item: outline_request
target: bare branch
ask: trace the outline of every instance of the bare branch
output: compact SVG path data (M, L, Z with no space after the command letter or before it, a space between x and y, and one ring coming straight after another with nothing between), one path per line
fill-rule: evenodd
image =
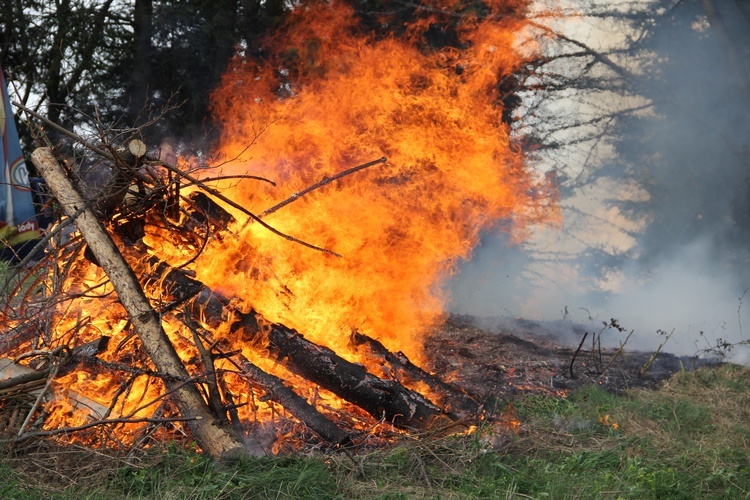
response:
M337 257L342 257L340 254L324 248L313 245L281 232L263 221L256 215L234 201L225 196L216 189L209 186L200 180L177 168L163 161L159 161L155 163L186 179L199 187L208 193L223 201L234 208L240 211L269 231L283 238L309 248L336 256Z
M201 420L199 415L194 417L153 418L116 418L99 420L78 426L61 428L44 431L23 434L23 435L13 439L0 440L0 443L18 443L36 437L46 437L82 431L98 426L118 424L158 423L191 422Z
M301 197L316 189L324 186L332 182L341 178L377 164L387 163L387 159L383 156L382 158L354 167L324 179L306 188L274 206L267 209L257 216L260 218L264 217L295 201Z

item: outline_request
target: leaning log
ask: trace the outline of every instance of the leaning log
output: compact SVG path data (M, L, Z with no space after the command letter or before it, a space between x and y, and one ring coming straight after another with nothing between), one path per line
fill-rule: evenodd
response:
M258 315L254 321L260 326L254 330L243 327L241 334L244 339L250 338L257 341L259 336L266 339L268 349L275 360L290 370L310 381L319 385L368 412L375 418L382 419L400 428L415 429L425 429L438 420L445 418L443 411L422 395L405 387L396 381L382 379L368 372L364 366L347 361L330 349L306 340L299 332L280 324L271 324Z
M146 286L156 285L161 287L165 293L173 297L175 301L168 308L172 310L183 305L188 309L177 317L190 328L196 330L213 345L215 340L209 331L201 327L189 314L202 318L203 323L215 327L222 321L229 309L229 301L214 293L200 282L188 276L185 271L172 268L155 256L149 256L145 250L135 245L133 250L142 250L140 266L148 271L140 274ZM335 446L348 446L351 442L351 437L338 426L290 388L279 378L262 370L240 354L235 353L231 358L240 369L240 375L248 381L251 385L264 393L263 398L278 403L325 441Z
M159 316L148 301L133 272L100 222L89 208L85 208L74 221L100 265L109 278L121 302L127 311L134 328L148 354L158 370L176 377L174 381L164 380L183 417L189 418L187 426L196 442L211 456L216 459L232 458L244 454L244 447L240 441L226 429L217 425L206 404L195 385L176 381L188 379L189 375L164 330ZM84 206L84 200L75 190L49 148L38 148L31 156L32 161L67 215L73 218Z
M234 337L228 340L236 347L251 345L268 352L274 360L284 367L370 413L373 417L387 421L400 428L427 428L433 420L447 417L443 410L420 394L405 387L396 381L382 379L368 372L364 366L346 361L330 349L316 344L304 338L302 334L281 324L274 324L252 309L248 312L236 310L230 300L213 291L181 270L172 268L151 255L147 260L154 282L158 282L173 298L176 303L185 304L194 316L199 317L203 323L214 327L232 317L233 321L230 331Z
M379 341L359 332L354 332L351 338L351 343L356 347L366 347L369 355L378 359L387 364L400 378L405 384L410 385L416 383L421 383L427 385L431 391L431 395L435 400L453 419L468 418L476 417L481 410L481 406L467 394L459 389L443 381L419 367L413 364L403 352L394 353L389 350Z
M239 365L242 370L242 375L250 381L253 386L260 388L265 392L264 398L278 403L309 428L327 442L337 446L347 446L351 444L351 439L348 434L321 413L304 399L283 383L282 379L264 371L239 354Z

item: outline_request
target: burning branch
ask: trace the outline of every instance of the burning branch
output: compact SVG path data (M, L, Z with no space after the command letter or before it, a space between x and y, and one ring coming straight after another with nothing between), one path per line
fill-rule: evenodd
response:
M71 353L67 346L63 346L50 352L41 352L33 351L15 360L16 363L22 358L42 354L48 357L49 368L46 370L47 376L47 380L44 386L38 395L31 409L28 413L21 426L18 433L18 437L21 437L29 424L32 417L42 402L54 379L57 375L62 364L66 362Z
M162 186L167 189L172 184L179 186L179 179L187 179L191 185L195 185L243 213L266 229L283 238L309 248L336 256L341 257L338 253L309 243L280 231L262 220L256 215L210 186L204 181L198 179L169 163L158 159L149 159L148 164L160 166L176 176L175 180L169 182L168 186ZM122 171L126 171L128 175L145 184L152 184L152 180L147 177L132 166L114 151L101 148L95 145L78 135L51 121L23 105L14 101L14 105L28 114L40 120L57 131L79 143L91 151L112 162ZM315 189L331 181L376 164L385 162L385 157L373 162L356 167L308 188L305 193ZM258 176L241 176L245 178L251 178L275 185L272 181Z
M439 405L444 409L449 416L455 420L475 417L479 414L481 409L480 405L464 392L446 383L415 365L401 352L393 353L377 340L358 332L353 332L351 340L356 347L362 346L367 348L371 354L385 362L397 373L405 379L405 383L412 383L419 382L427 385L435 396Z
M330 349L308 341L298 332L280 324L272 324L253 309L246 313L236 309L230 300L179 270L171 268L154 257L149 257L148 261L157 281L180 303L188 299L187 305L190 313L201 317L204 323L218 325L227 317L235 318L231 329L235 336L230 340L238 345L256 345L268 350L273 359L291 371L365 410L378 420L382 418L399 428L424 428L445 415L444 411L419 393L408 389L398 382L379 378L369 372L362 366L345 360Z
M240 371L240 375L248 380L253 386L262 390L266 394L260 400L269 400L277 402L299 420L305 424L327 442L336 446L351 444L351 439L345 432L306 401L283 383L281 379L262 370L248 360L238 352L232 353L220 353L219 357L230 358L233 365ZM194 333L196 345L201 342L201 337L210 341L212 349L217 347L219 342L213 340L209 332L201 327L191 316L190 311L186 310L180 316L180 320ZM218 390L215 368L211 368L208 374L209 399L217 414L225 414L227 410L221 404L221 398L218 392L211 393ZM199 348L205 366L208 362L213 367L213 357L209 350Z
M348 169L330 177L328 177L306 188L283 201L266 210L257 216L262 218L297 200L310 192L341 178L378 164L386 163L387 159L383 156L382 158ZM245 224L245 226L250 222L250 218Z
M127 310L134 328L149 356L159 370L179 378L187 378L188 374L162 327L161 320L146 298L133 272L128 266L112 240L91 210L87 209L76 219L75 223L101 266L110 279L120 300ZM214 424L214 419L194 385L175 386L174 382L166 381L167 388L174 388L174 399L183 416L190 419L187 424L198 444L213 457L219 459L226 458L242 453L243 444L225 429ZM63 209L69 216L73 216L84 203L80 195L76 192L49 148L38 148L31 156L32 161L46 181Z
M29 439L37 437L46 437L83 431L94 427L118 424L138 424L142 423L159 424L179 422L195 423L196 421L200 421L202 417L196 416L192 417L153 418L109 418L101 419L77 426L71 427L67 427L23 434L12 440L0 440L0 443L5 442L10 442L17 443Z
M158 164L177 175L186 179L193 184L200 187L201 189L226 203L246 215L252 220L260 224L262 227L283 238L309 248L339 257L342 257L335 252L321 247L316 246L284 233L278 230L261 220L261 218L236 202L225 196L216 189L209 186L204 182L173 166L165 162L158 161Z

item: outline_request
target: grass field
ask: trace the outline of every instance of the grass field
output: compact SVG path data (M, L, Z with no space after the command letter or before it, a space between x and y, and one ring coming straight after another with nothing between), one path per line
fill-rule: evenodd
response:
M56 448L47 452L22 453L6 448L0 460L0 499L76 498L152 498L156 499L273 498L383 498L664 498L669 499L720 498L733 499L750 498L750 368L727 365L677 374L656 391L635 391L616 397L596 387L587 387L565 398L546 396L521 396L509 402L521 426L515 431L506 426L485 426L468 435L408 437L390 447L350 456L340 453L317 454L244 460L230 466L216 467L198 453L173 445L151 450L134 465L92 450ZM52 470L63 454L65 462L80 460L75 473L59 477Z

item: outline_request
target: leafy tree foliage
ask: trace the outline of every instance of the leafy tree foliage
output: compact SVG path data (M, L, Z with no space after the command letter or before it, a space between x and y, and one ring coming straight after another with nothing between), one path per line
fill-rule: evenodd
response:
M148 131L150 141L171 134L198 143L209 129L208 98L237 48L247 49L251 57L265 57L259 39L283 23L286 12L301 5L283 0L60 0L2 0L0 63L18 88L22 102L40 110L53 121L69 128L87 122L87 117L95 117L108 126L126 127L139 126L164 109L179 106ZM405 22L433 13L408 2L364 0L356 2L363 29L379 36L401 36ZM455 25L461 13L482 14L486 7L483 2L464 2L456 13L448 12L427 31L422 42L424 50L437 50L448 45L460 45ZM508 80L503 95L507 106L505 120L510 120L511 108L521 104L513 95L514 81ZM525 2L508 2L509 16ZM25 142L30 143L29 131L25 131Z
M166 133L182 136L201 132L206 124L208 95L217 82L237 44L247 44L281 21L286 10L282 1L238 0L137 0L130 2L119 0L4 0L1 5L2 45L0 49L0 62L18 91L18 98L24 103L42 111L51 120L70 128L95 116L104 123L137 126L166 106L179 105L153 133L157 136ZM30 141L26 130L25 141Z
M91 2L83 0L58 0L54 2L31 0L7 0L3 3L1 63L18 88L22 102L46 108L46 115L56 122L70 127L80 119L79 113L90 113L97 109L112 109L124 93L116 90L123 87L127 58L122 55L127 52L132 36L127 5L113 0Z

